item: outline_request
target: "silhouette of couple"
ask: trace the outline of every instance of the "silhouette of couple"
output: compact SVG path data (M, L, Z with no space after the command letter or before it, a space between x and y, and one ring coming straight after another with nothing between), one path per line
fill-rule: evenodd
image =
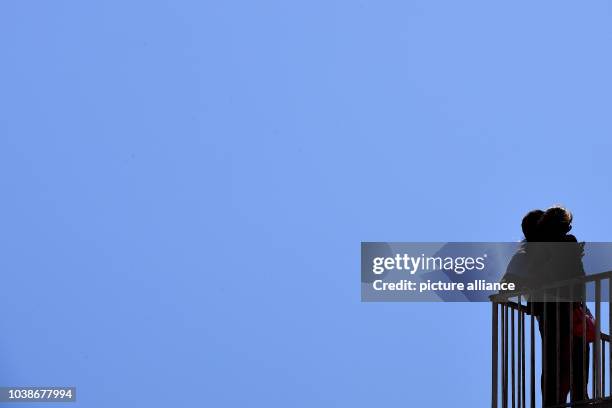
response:
M581 401L588 398L587 390L589 358L589 345L587 340L576 327L576 317L587 310L582 301L584 297L584 284L574 284L545 290L541 289L552 286L561 281L585 276L582 260L584 253L584 243L578 243L576 237L568 233L572 227L572 214L565 208L556 206L545 210L533 210L526 214L521 224L525 239L511 260L502 281L515 283L516 287L528 293L528 309L532 310L538 321L542 342L542 371L541 382L543 406L548 407L566 403L567 397L571 393L571 402Z

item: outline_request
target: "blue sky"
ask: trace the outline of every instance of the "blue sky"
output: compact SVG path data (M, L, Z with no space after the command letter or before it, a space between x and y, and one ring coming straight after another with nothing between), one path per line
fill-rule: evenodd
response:
M1 267L5 286L0 301L0 383L8 385L76 385L82 407L257 406L486 406L489 396L490 307L485 304L361 304L359 298L359 250L361 241L509 241L520 238L519 218L529 209L562 202L575 212L575 233L582 240L609 241L612 174L609 170L612 96L611 7L608 2L549 1L500 3L484 1L177 1L4 1L0 6L1 85L0 108Z

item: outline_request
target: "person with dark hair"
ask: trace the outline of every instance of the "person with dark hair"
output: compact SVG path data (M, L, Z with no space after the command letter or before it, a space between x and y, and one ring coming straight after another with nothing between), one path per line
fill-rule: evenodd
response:
M522 219L521 226L524 235L524 239L516 253L514 254L509 263L505 273L501 281L505 283L514 283L517 290L531 288L542 285L538 283L538 277L534 271L538 264L544 262L537 256L537 251L529 250L533 246L531 243L539 241L539 223L544 213L542 210L536 209L527 213Z
M525 241L530 242L535 242L539 240L538 237L539 228L540 221L544 215L544 211L539 209L535 209L528 212L523 218L521 223L521 227L525 238Z
M553 206L543 212L538 222L537 221L538 226L545 238L560 239L562 240L567 238L569 232L572 228L571 224L573 220L573 216L571 212L565 208L560 206ZM576 237L570 236L574 239Z
M575 336L570 330L570 318L574 318L575 309L583 306L581 302L584 286L580 285L545 291L537 290L565 280L585 276L582 261L584 246L577 242L576 237L568 233L572 227L573 216L566 208L555 206L544 211L537 209L529 212L522 218L521 227L525 238L509 263L502 282L513 282L518 290L527 294L527 309L532 311L538 321L542 342L542 371L541 382L543 406L547 407L564 404L571 390L571 402L581 401L588 398L586 386L588 382L589 348L588 342L581 336ZM570 360L573 366L572 375L570 379ZM559 345L559 353L557 353L557 341Z
M542 380L543 407L565 404L568 394L571 390L571 401L575 402L587 399L589 345L584 337L574 335L570 329L570 319L574 318L574 309L582 307L582 299L585 285L573 285L547 291L547 300L538 311L539 330L542 337L542 365L543 369ZM575 236L569 234L573 217L571 213L563 207L555 206L546 210L538 223L538 233L543 247L539 252L545 253L546 261L536 272L543 278L543 284L548 285L574 278L585 276L582 260L584 252L584 245L578 242ZM570 377L570 360L573 367L571 379Z

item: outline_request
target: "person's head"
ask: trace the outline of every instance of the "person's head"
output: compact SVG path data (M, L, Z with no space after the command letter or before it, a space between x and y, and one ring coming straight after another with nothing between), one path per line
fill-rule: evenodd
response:
M529 211L523 218L521 225L524 236L527 241L536 241L538 237L538 231L539 223L541 219L545 212L536 208L535 210Z
M573 219L571 212L565 208L560 206L553 206L546 210L542 216L539 223L539 227L543 234L549 237L560 237L568 233L572 228L571 224Z

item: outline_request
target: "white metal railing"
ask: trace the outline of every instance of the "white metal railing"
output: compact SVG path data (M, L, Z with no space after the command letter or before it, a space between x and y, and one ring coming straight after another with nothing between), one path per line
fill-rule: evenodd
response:
M564 380L560 378L561 364L567 364L560 352L562 341L569 341L569 388L570 402L557 401L553 404L548 402L546 406L570 407L586 405L594 406L612 403L612 351L610 347L610 335L601 332L601 304L602 284L607 282L608 328L612 327L612 271L567 280L533 290L497 294L490 297L492 304L492 408L521 408L536 408L536 395L554 384L558 397ZM595 338L590 348L586 341L586 315L582 321L583 336L579 337L573 335L574 324L573 309L576 303L585 300L586 288L590 285L594 286L595 330ZM555 373L547 372L548 363L542 364L541 381L542 389L536 386L536 356L538 355L545 361L552 353L556 357ZM543 356L541 350L536 350L536 323L545 328L542 332L542 344L557 347ZM569 301L558 301L564 297L559 295L564 290L574 291L577 285L583 288L580 301L570 297ZM582 367L574 367L573 355L574 349L577 343L582 343ZM574 384L575 370L583 370L582 377L583 384ZM552 326L556 328L556 333L548 333L547 317ZM569 324L569 331L560 332L561 324ZM589 397L586 392L589 375L591 388ZM553 336L555 344L551 345L546 336ZM565 323L560 322L561 317L570 319ZM580 401L574 396L584 394ZM561 313L562 308L567 308L568 313ZM563 338L567 334L569 339ZM606 393L606 379L608 385Z

